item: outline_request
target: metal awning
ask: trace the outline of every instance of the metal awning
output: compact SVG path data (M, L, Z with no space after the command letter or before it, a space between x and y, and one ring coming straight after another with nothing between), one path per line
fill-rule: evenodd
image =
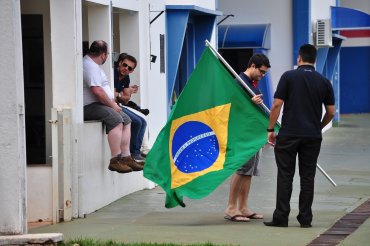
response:
M354 9L347 8L341 7L331 7L332 25L332 30L369 30L370 28L370 15L361 11Z
M191 40L193 46L194 53L194 64L198 61L203 51L206 47L204 42L211 39L215 24L216 17L223 14L222 12L208 9L193 5L166 5L166 39L167 73L167 93L168 107L170 107L174 90L176 78L178 74L180 59L184 44L189 24L191 24L195 27L191 32L189 31L187 38ZM193 52L193 51L185 51L188 52Z
M222 25L218 26L218 49L227 49L250 48L256 49L254 48L270 49L270 24L235 24L231 25Z
M340 31L340 35L347 37L370 37L370 15L355 9L346 8L342 7L331 7L332 23L332 29L335 31Z

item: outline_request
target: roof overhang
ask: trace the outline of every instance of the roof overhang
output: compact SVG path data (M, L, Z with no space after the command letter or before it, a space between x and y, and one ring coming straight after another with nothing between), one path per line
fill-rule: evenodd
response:
M270 49L270 24L235 24L231 25L222 25L218 26L218 49L227 49L250 48L256 49L254 48Z

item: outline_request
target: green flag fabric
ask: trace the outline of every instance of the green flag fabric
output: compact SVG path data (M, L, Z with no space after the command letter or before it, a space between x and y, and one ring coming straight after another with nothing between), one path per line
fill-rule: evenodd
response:
M146 158L144 169L144 176L161 186L166 193L165 207L172 208L179 205L185 207L183 198L199 199L208 195L214 190L228 177L251 158L267 141L267 135L268 119L265 113L253 103L247 94L224 67L207 46L173 108L167 123L161 131Z

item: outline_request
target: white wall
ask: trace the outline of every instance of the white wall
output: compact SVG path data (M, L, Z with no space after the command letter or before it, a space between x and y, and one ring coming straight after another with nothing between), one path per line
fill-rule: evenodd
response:
M135 11L139 11L141 8L140 4L143 2L144 2L145 4L146 0L141 0L143 1L137 0L124 0L126 1L118 0L112 0L112 6L115 7L122 9Z
M156 63L149 63L149 78L147 86L148 90L147 97L147 103L150 113L148 116L150 138L149 139L149 144L152 145L160 131L166 123L167 119L167 90L166 73L160 73L160 65L161 61L160 52L160 34L165 35L165 27L166 13L164 13L154 21L150 26L150 53L157 56ZM153 20L160 12L165 10L164 2L160 0L150 0L150 20ZM165 59L166 53L164 56L164 64L168 63Z
M314 39L313 32L316 32L316 24L318 19L331 19L331 10L330 6L336 6L336 0L328 0L324 1L320 0L311 0L311 23L312 31L310 35L311 43L314 44Z
M80 165L79 185L78 216L81 217L103 207L128 194L147 188L154 188L154 183L143 177L143 172L141 171L122 174L108 170L108 166L110 158L110 151L104 128L101 122L90 122L84 124L83 132L84 146L83 154L84 158L84 163Z
M45 222L52 222L52 170L51 166L44 165L38 166L33 165L27 167L27 207L28 211L27 222L37 222L41 220Z
M144 109L148 104L147 100L149 92L148 89L148 84L150 79L149 75L150 63L150 30L149 21L150 17L149 8L149 0L140 0L140 7L141 11L139 11L139 38L138 42L139 46L139 50L140 72L140 91L139 89L140 95L139 103Z
M1 111L0 118L0 189L0 234L22 234L27 233L26 208L26 173L25 130L24 96L23 73L22 44L20 2L19 0L5 0L1 1L0 16L0 43L2 59L0 59L0 79L2 96L0 98Z
M331 17L331 10L330 6L336 6L336 0L324 0L326 1L320 0L311 0L311 19L312 21L316 21L318 19L330 19Z
M145 80L141 80L141 71L146 69L142 69L143 65L145 68L146 59L140 60L140 39L139 28L140 30L139 21L139 12L133 11L124 11L125 14L120 14L119 18L120 38L120 53L123 52L133 55L137 59L138 63L133 73L130 74L131 85L140 85L139 92L135 95L133 93L131 100L135 102L139 105L141 104L140 99L140 94L142 91L143 84L147 83ZM142 38L148 40L145 36Z
M230 1L226 0L219 0L218 8L225 15L232 14L236 17L230 17L221 24L271 24L271 48L268 52L268 56L271 64L271 68L270 72L274 86L275 88L283 72L293 68L292 55L293 38L292 33L293 33L292 16L292 0L286 0L275 1L267 0L254 1L236 0ZM219 20L223 19L219 16Z

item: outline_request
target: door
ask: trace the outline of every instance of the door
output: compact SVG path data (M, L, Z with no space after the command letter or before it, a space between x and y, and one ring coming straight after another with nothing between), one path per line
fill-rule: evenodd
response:
M45 90L44 67L44 57L43 22L42 15L26 14L22 14L21 20L22 24L23 61L24 77L25 105L26 137L27 163L30 164L46 164L45 120Z

